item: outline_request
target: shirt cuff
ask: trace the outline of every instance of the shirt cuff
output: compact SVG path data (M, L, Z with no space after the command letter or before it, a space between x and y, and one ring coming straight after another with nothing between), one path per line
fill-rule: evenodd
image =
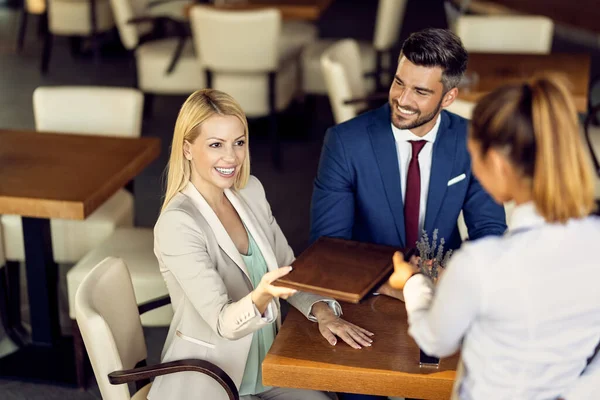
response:
M273 301L270 301L265 311L262 315L254 303L252 303L253 307L255 311L255 315L261 317L261 322L267 323L271 323L275 321L276 318L273 309Z
M314 322L318 322L316 317L312 314L312 308L316 303L321 302L325 302L338 318L342 315L342 310L341 306L336 300L328 299L323 299L315 302L310 306L310 310L311 310L308 316L307 317L310 321Z
M416 274L407 280L403 290L403 294L405 299L405 304L407 312L409 315L414 311L420 309L427 309L432 301L434 292L433 281L423 274Z

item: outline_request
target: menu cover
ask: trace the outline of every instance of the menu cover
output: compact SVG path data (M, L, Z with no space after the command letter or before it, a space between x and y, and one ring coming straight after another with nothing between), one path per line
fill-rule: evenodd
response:
M321 237L302 253L292 264L293 270L287 275L278 280L273 284L329 297L342 301L358 303L377 285L381 283L393 271L392 257L394 252L402 249L392 247L328 237Z

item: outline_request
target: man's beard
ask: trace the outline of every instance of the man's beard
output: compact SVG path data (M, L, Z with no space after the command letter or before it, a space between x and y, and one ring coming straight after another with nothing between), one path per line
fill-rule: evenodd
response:
M391 120L393 124L396 128L404 130L408 130L416 128L428 123L429 122L434 119L442 107L443 97L439 102L434 111L429 114L422 116L419 113L416 120L413 122L408 122L404 125L398 125L394 119L394 111L396 106L397 108L396 102L390 102L391 114Z

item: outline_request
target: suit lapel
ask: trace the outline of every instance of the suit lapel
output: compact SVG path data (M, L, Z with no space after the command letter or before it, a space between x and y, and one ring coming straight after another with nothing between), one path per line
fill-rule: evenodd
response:
M373 123L368 126L368 130L376 159L379 169L389 206L395 222L397 232L400 239L400 243L405 244L404 208L403 203L398 158L395 141L391 128L390 113L389 105L387 104L376 111Z
M264 258L269 271L276 269L279 267L274 253L271 246L262 229L260 224L251 209L244 200L244 199L232 190L226 189L225 194L238 213L242 221L254 239Z
M432 162L424 228L430 235L437 227L434 225L448 187L447 184L450 178L453 168L456 153L457 139L456 133L449 128L449 118L445 112L442 112L440 126L434 145L432 155Z
M251 282L246 266L240 254L232 240L216 214L200 193L190 181L183 191L184 194L191 198L194 203L208 223L213 231L217 240L219 246L242 271L247 276L249 281Z

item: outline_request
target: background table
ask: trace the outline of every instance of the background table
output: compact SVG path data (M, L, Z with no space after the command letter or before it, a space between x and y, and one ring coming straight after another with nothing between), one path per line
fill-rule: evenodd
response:
M459 89L459 98L464 100L475 101L482 96L502 85L507 83L519 81L533 77L537 73L548 71L562 73L569 81L578 112L587 113L588 105L588 91L590 76L590 54L573 54L557 53L545 55L529 54L505 54L469 53L467 73L477 72L479 83L472 90Z
M0 359L0 377L13 377L71 384L75 384L75 375L72 340L60 336L57 297L58 270L53 260L50 230L50 218L74 219L83 220L157 158L160 152L160 140L156 138L117 138L100 136L42 133L26 131L0 130L0 214L17 214L22 216L26 262L27 282L32 331L31 338L22 338L21 347L18 351ZM4 327L8 332L16 327Z
M419 367L419 348L407 332L408 327L406 311L403 302L384 296L374 296L357 305L342 303L344 318L375 333L373 346L359 350L353 349L340 340L336 346L330 346L319 333L317 324L310 322L296 310L292 308L263 363L263 383L268 386L277 386L391 396L409 397L423 399L448 399L451 393L459 355L441 360L439 368Z
M220 9L239 10L249 10L265 8L274 8L280 11L284 20L294 20L317 21L321 15L329 6L333 0L246 0L237 2L239 3L211 5ZM189 15L189 10L190 6L186 6L185 15Z

